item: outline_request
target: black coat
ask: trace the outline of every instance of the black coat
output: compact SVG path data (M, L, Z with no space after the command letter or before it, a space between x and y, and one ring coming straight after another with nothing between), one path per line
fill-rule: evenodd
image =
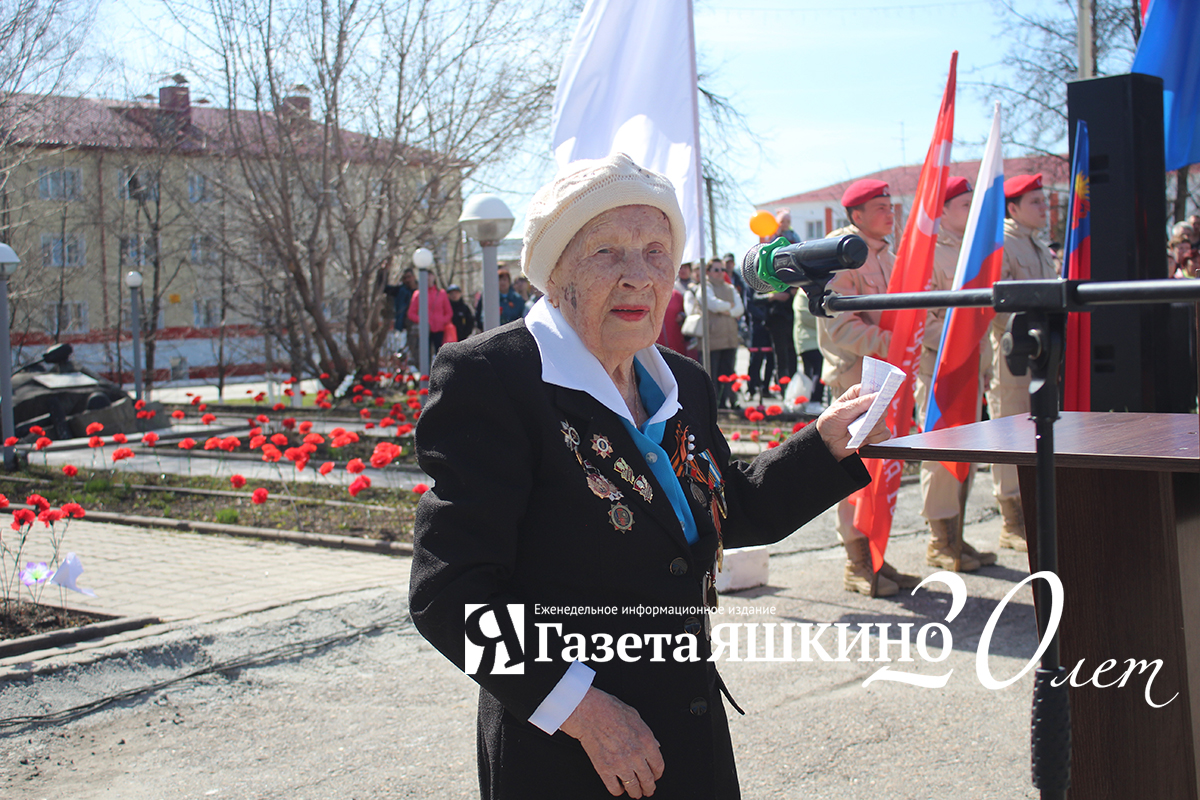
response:
M697 633L700 661L676 661L667 647L665 661L653 662L649 650L631 664L617 658L588 665L597 670L593 685L635 707L659 741L666 767L655 798L737 797L736 775L717 673L709 654L701 605L718 543L710 495L683 480L701 538L689 546L667 498L618 417L586 393L543 383L539 350L522 320L441 350L433 366L429 399L416 430L420 466L436 481L418 505L410 597L412 616L420 632L458 666L465 668L465 603L525 604L527 657L522 675L472 675L481 685L478 727L481 788L484 797L610 797L580 745L561 731L550 737L527 720L568 668L560 641L551 634L548 662L533 661L539 636L532 623L559 623L593 643L597 634ZM660 347L678 383L681 409L667 424L662 446L675 459L677 434L694 436L695 455L708 451L722 473L728 515L721 523L726 548L776 542L870 480L857 456L837 463L812 426L748 464L731 460L727 443L717 427L714 387L697 363ZM669 613L535 617L534 606L650 606L671 608ZM626 531L614 524L614 502L594 493L581 462L585 462L622 493L620 501L633 519ZM613 466L622 457L635 475L647 477L653 490L644 497ZM612 454L603 458L591 445L598 434L611 444ZM579 442L574 450L568 444L573 429Z

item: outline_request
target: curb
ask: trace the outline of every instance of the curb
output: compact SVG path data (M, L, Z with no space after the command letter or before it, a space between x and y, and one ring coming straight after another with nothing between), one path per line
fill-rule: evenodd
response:
M317 546L393 555L413 555L412 544L325 534L318 534L289 530L267 529L236 525L206 522L89 511L86 518L92 521L125 524L141 527L188 531L200 533L214 533L237 537L255 538L272 541L283 541L312 546Z
M0 659L23 655L33 652L54 648L94 639L99 639L160 623L161 619L151 616L116 618L73 628L63 629L0 642Z

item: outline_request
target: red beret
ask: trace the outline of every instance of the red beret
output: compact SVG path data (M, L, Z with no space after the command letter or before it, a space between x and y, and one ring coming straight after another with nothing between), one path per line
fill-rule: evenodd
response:
M886 197L890 196L887 183L876 179L861 179L851 184L844 192L841 202L844 208L850 208L858 206L876 197Z
M1030 175L1020 175L1007 179L1004 184L1005 200L1013 200L1028 192L1042 189L1042 173Z
M952 176L948 178L944 198L944 203L949 201L960 195L973 191L973 188L965 177L957 176Z

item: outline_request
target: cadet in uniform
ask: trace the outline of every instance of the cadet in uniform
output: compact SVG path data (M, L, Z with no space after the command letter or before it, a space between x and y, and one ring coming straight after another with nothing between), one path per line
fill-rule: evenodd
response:
M931 531L926 557L928 565L947 570L969 572L997 561L995 553L977 551L962 539L965 504L973 483L974 464L962 483L938 461L922 462L920 477L923 503L922 514L928 521ZM934 256L931 291L951 291L967 222L973 190L965 177L951 177L948 181ZM923 428L929 388L932 381L946 314L945 307L927 311L916 388L917 417ZM991 349L986 331L980 344L980 379L975 407L978 413L981 406L985 378L991 370Z
M1047 206L1042 185L1042 173L1010 177L1004 184L1006 209L1003 265L999 280L1037 280L1058 278L1049 246L1039 237L1047 221ZM1000 345L1010 314L996 314L990 330L994 358L988 401L989 413L992 419L1030 412L1029 375L1015 376L1009 370ZM1004 520L999 545L1022 552L1028 551L1016 467L1012 465L992 465L994 491Z
M861 236L868 245L868 258L861 268L837 273L828 288L842 295L869 295L886 293L894 264L888 237L893 228L894 216L887 182L871 179L863 179L850 184L841 200L851 224L830 233L829 238L853 234ZM837 397L861 380L863 356L886 358L892 332L879 328L880 311L842 313L834 318L819 318L817 326L818 345L824 358L823 378L833 397ZM885 561L877 576L873 570L867 537L853 526L854 505L843 499L838 505L837 529L847 554L843 584L846 590L879 597L895 595L900 588L914 588L919 582L919 578L901 573Z

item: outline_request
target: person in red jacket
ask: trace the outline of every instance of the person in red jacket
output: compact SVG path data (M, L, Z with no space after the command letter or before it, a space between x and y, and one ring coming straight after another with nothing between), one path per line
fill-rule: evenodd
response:
M442 346L445 327L452 324L453 312L446 292L437 287L435 277L431 274L429 278L429 320L431 357ZM413 293L407 316L414 325L420 325L420 289Z

